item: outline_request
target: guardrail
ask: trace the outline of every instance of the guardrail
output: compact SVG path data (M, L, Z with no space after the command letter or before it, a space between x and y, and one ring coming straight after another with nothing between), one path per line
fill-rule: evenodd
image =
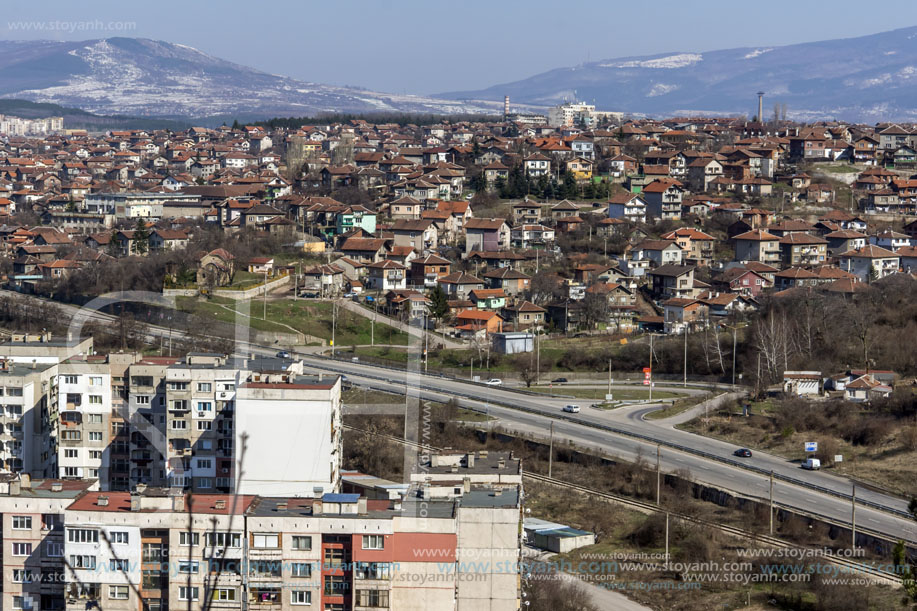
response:
M606 431L614 434L638 439L718 462L769 477L773 471L725 457L640 433L605 424L568 416L564 413L551 413L499 400L481 398L474 395L453 390L445 391L425 385L421 382L416 386L421 390L451 395L479 402L484 401L532 414ZM773 473L775 479L842 499L851 500L852 494L845 493L783 474ZM858 497L857 503L863 506L870 507L900 517L911 519L911 513ZM390 378L375 376L362 371L359 376L391 382ZM473 406L462 406L473 411L483 412ZM481 384L475 385L485 388L494 388ZM330 361L327 357L318 357ZM533 393L544 397L542 393ZM517 389L510 389L512 393Z
M665 513L677 519L717 529L727 534L779 548L812 549L805 546L793 544L778 538L710 521L669 510L659 506L618 495L530 472L522 472L524 478L575 491L630 507L644 513ZM866 574L895 585L901 585L902 579L893 573L839 556L821 556L827 562L848 568L855 572ZM440 451L441 448L407 440L383 433L361 429L350 425L343 425L345 429L363 432L388 439L394 442L421 450ZM813 518L845 528L850 526L827 517L803 511L774 502L775 508L780 507L795 514ZM766 499L742 494L728 489L716 487L735 496L758 502L769 503ZM897 542L884 535L862 528L858 528L859 532L891 542Z

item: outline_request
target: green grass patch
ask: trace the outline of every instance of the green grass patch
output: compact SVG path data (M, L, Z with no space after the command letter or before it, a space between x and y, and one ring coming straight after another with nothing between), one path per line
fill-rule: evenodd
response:
M534 386L528 389L530 391L549 394L565 395L583 399L604 400L607 388L580 388L573 385L565 385L557 384L553 388L546 386ZM648 389L639 388L629 389L616 389L612 389L613 400L617 401L636 400L644 400L649 399ZM654 390L652 399L668 399L682 396L681 393L666 391Z
M668 418L677 415L690 408L710 398L712 395L708 393L682 398L676 401L668 407L654 411L644 417L649 420L654 420Z

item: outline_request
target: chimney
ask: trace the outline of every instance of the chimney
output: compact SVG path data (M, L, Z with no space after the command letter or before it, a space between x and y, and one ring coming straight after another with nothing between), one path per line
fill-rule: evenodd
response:
M31 476L27 473L22 473L20 477L21 488L26 489L31 489Z
M463 492L466 493L470 492L471 488L471 480L469 477L465 477L464 479L463 477Z
M172 496L172 511L177 512L183 512L185 509L185 499L184 494L180 493Z
M323 511L323 504L321 499L317 499L313 502L312 509L312 515L322 515Z
M278 502L276 506L276 510L279 511L286 511L288 508L288 503L285 501L281 502Z
M764 123L763 116L763 100L764 92L762 91L757 92L758 98L758 110L757 119L759 123Z
M55 492L59 492L63 490L63 486L61 482L56 482L52 484L51 489L51 490Z
M141 508L141 496L135 492L131 494L130 501L130 508L132 512L139 511Z
M507 94L504 98L504 116L506 116L510 114L510 98Z
M107 496L99 496L97 499L97 506L102 507L107 507L109 504L109 497Z
M364 497L359 497L357 505L357 512L360 514L366 514L368 510L367 509L367 499Z
M466 467L469 468L473 468L475 463L475 456L473 452L472 453L468 453L466 456Z

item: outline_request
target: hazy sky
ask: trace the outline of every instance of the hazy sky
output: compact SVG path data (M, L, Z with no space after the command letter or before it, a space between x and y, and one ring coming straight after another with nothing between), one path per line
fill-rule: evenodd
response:
M316 82L343 85L357 85L383 91L425 94L462 89L476 89L591 60L674 51L701 51L744 46L776 45L868 34L917 24L917 4L912 0L885 0L873 4L875 11L859 0L777 0L740 3L722 0L656 0L649 2L534 0L276 0L272 1L198 0L138 2L131 0L4 0L4 17L0 19L0 39L82 40L118 36L143 37L190 45L215 56L270 72Z

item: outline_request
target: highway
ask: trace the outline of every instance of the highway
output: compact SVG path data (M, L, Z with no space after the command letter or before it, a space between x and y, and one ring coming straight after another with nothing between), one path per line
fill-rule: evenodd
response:
M778 505L825 517L842 524L850 524L852 483L847 479L823 472L807 472L785 459L756 452L752 459L740 459L733 456L734 445L672 428L666 421L643 420L642 416L653 407L644 405L607 411L586 407L588 402L539 395L505 387L496 387L411 371L395 370L357 362L333 360L313 354L299 353L295 355L315 370L346 375L351 383L399 394L408 394L431 400L446 401L456 397L460 406L487 413L504 429L546 438L553 421L555 439L592 447L625 460L643 459L655 465L657 447L661 448L660 466L663 471L689 470L695 481L764 500L768 500L771 470L775 474L774 501ZM907 502L903 499L859 486L856 490L856 519L858 530L868 530L888 537L917 543L917 524L907 516ZM237 354L274 356L276 349L237 341ZM154 342L169 333L170 329L146 325L149 339ZM83 310L81 316L109 323L115 317ZM562 411L563 404L576 402L583 406L581 413L571 414ZM75 315L81 308L53 302L67 314ZM170 334L179 338L185 334L173 329ZM673 385L672 390L683 390Z

